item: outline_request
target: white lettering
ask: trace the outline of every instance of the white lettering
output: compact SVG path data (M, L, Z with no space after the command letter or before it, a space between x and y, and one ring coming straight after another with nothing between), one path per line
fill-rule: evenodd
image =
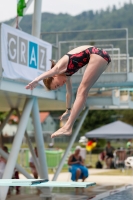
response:
M16 56L16 52L17 53L16 49L13 49L14 54L12 54L11 49L11 45L12 41L16 46L16 42L14 38L11 38L9 41L9 55L12 60L14 60Z
M21 62L27 63L26 62L25 53L26 51L26 47L24 42L21 42Z
M40 69L45 69L46 71L46 66L43 65L44 58L45 54L45 52L42 48L40 52L41 52L41 54L40 67Z
M35 54L34 47L33 46L31 54L30 65L31 65L33 61L35 64L35 66L37 66Z

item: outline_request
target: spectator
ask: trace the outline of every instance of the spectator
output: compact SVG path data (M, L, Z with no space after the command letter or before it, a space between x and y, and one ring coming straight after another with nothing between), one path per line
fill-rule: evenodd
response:
M76 181L81 178L83 182L88 176L88 169L84 166L83 159L80 155L80 151L81 147L79 146L77 146L75 150L74 154L71 155L68 160L68 165L72 166L71 167L70 170L72 174L71 180Z
M17 169L15 167L14 172L13 179L19 179L19 173ZM16 186L16 194L19 194L20 192L20 186Z
M133 149L132 140L133 139L129 139L126 145L127 149L127 155L129 156L133 156L133 152L132 147Z
M104 168L103 167L103 163L105 160L105 151L103 151L99 154L98 158L98 162L97 160L95 168L96 167L98 169Z
M49 148L53 148L54 146L54 144L52 142L48 144L48 146Z
M126 145L128 147L126 148L131 148L132 146L132 139L129 139Z
M117 149L114 153L115 160L115 164L116 168L119 168L124 169L125 165L125 160L127 156L126 152L123 147L121 147Z
M105 151L102 151L99 155L99 161L103 162L105 159L106 154Z
M108 169L113 168L113 157L114 157L113 153L115 149L114 150L114 146L113 148L108 140L105 150L105 159L106 165Z
M38 179L38 173L36 167L34 163L34 161L33 157L31 157L29 163L30 169L31 167L31 172L33 175L35 179ZM34 149L37 161L38 161L38 156L37 147L34 148Z

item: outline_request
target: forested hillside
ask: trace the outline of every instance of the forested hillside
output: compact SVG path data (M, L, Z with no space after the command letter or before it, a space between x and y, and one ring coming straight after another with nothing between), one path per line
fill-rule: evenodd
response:
M102 10L94 12L93 9L75 16L73 16L66 14L58 14L58 15L50 13L42 13L42 21L41 32L65 31L80 30L104 29L115 28L128 28L129 32L129 37L133 37L133 4L129 3L118 9L116 9L115 5L111 10L109 7L104 11ZM60 40L71 40L73 39L78 40L82 39L87 40L87 39L92 40L92 43L95 39L110 38L125 38L125 31L112 31L110 32L95 32L97 33L92 32L84 34L83 33L64 34L60 36ZM32 15L26 15L23 19L20 24L21 29L27 33L31 33L32 21ZM53 43L55 42L51 36L47 34L47 37L42 37L47 41ZM133 56L133 48L132 41L129 46L130 51L129 51L131 56ZM117 47L119 45L116 41L112 44ZM120 49L124 49L124 47L125 43L123 43ZM13 19L5 23L10 23L14 20Z
M41 30L42 32L53 31L58 31L79 30L96 29L101 28L99 29L106 28L123 28L127 27L129 30L129 36L132 36L133 30L133 4L125 4L122 8L118 9L117 10L115 5L111 11L109 8L105 11L100 10L102 11L93 12L93 10L87 11L89 12L84 12L76 16L72 16L67 14L57 14L59 15L48 13L42 13L42 26ZM21 22L20 25L25 32L31 33L32 16L27 14Z

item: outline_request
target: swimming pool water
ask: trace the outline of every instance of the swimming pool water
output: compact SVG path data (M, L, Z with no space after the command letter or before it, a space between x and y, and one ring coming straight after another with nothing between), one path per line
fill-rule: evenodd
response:
M122 191L120 192L105 198L102 199L105 200L133 200L133 188L131 188L124 191Z

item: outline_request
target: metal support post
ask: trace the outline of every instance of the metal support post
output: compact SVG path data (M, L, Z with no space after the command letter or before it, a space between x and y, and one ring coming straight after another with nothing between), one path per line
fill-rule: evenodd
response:
M33 158L35 166L39 175L40 175L40 170L38 160L37 161L36 156L34 150L32 146L32 144L29 137L27 133L27 131L25 131L25 134L28 145ZM17 113L19 120L20 118L20 113L18 109L16 109L16 113Z
M37 145L38 155L39 155L40 169L40 174L41 178L48 179L48 172L47 168L46 157L44 147L42 132L41 127L39 114L39 110L38 105L37 98L35 98L34 105L32 110L32 114L35 130L35 137ZM42 0L34 0L34 12L32 22L32 35L36 37L40 38L41 22L41 10ZM50 190L45 188L43 194L46 197L51 197Z
M40 35L41 23L41 12L42 0L34 0L34 12L32 22L32 35L38 37L39 39Z
M39 111L38 102L36 97L34 97L34 104L32 110L32 115L33 121L35 132L35 138L37 146L38 153L39 157L40 169L40 174L41 178L48 179L48 175L47 164L45 151L44 147L44 143L42 131L40 120Z
M56 55L55 59L56 57L56 63L59 59L59 53L58 55L59 49L59 45L58 47L59 43L59 36L57 32L56 35L56 47L57 47L56 51Z
M78 125L75 131L72 135L70 141L66 150L58 167L55 174L54 175L53 179L51 180L54 181L57 179L57 178L61 170L68 155L68 154L70 151L73 145L73 143L74 143L77 136L84 121L88 113L89 109L88 107L84 112L81 119L80 120Z
M25 171L20 165L16 163L15 168L28 179L33 179L33 176L32 176ZM4 157L7 161L9 156L9 155L1 149L0 150L0 156L1 154L3 158ZM42 188L40 187L37 188L43 193L44 192Z
M2 178L4 179L8 179L12 178L12 176L15 166L17 158L21 145L26 128L27 124L31 111L33 104L34 99L32 98L26 100L22 115L19 123L16 135L14 139L10 154L6 165L4 173ZM2 190L0 187L0 200L5 200L8 191L8 187L2 187Z
M28 143L29 148L33 157L35 166L39 175L40 175L40 171L39 164L36 158L35 152L34 151L29 137L28 136L27 131L25 131L25 135ZM17 164L16 165L16 169L17 167L18 171L22 173L26 178L30 179L34 178L32 176L25 171L22 167ZM18 109L16 109L16 112L19 119L20 121L21 115L20 117L20 113ZM40 187L37 188L43 193L45 191ZM1 150L0 152L1 154ZM3 153L5 153L4 151Z
M40 169L40 178L44 179L48 179L48 173L46 157L44 145L44 143L42 131L40 120L39 111L38 102L36 97L34 97L34 104L32 110L32 115L33 121L35 132L35 139L36 141L39 159ZM50 188L43 188L43 194L41 194L41 198L42 197L45 199L50 198L51 200L51 193Z
M127 74L129 73L129 51L128 38L128 29L126 27L125 31L126 29L126 50L127 64ZM127 79L128 79L128 75L127 75Z
M27 178L29 179L33 179L33 177L24 170L20 165L16 163L15 168L22 174ZM0 156L1 154L3 158L4 157L7 161L9 156L9 155L1 149L0 150Z
M37 159L33 148L29 137L28 136L27 132L25 132L26 139L30 150L31 154L33 158L36 169L40 177L40 166Z

